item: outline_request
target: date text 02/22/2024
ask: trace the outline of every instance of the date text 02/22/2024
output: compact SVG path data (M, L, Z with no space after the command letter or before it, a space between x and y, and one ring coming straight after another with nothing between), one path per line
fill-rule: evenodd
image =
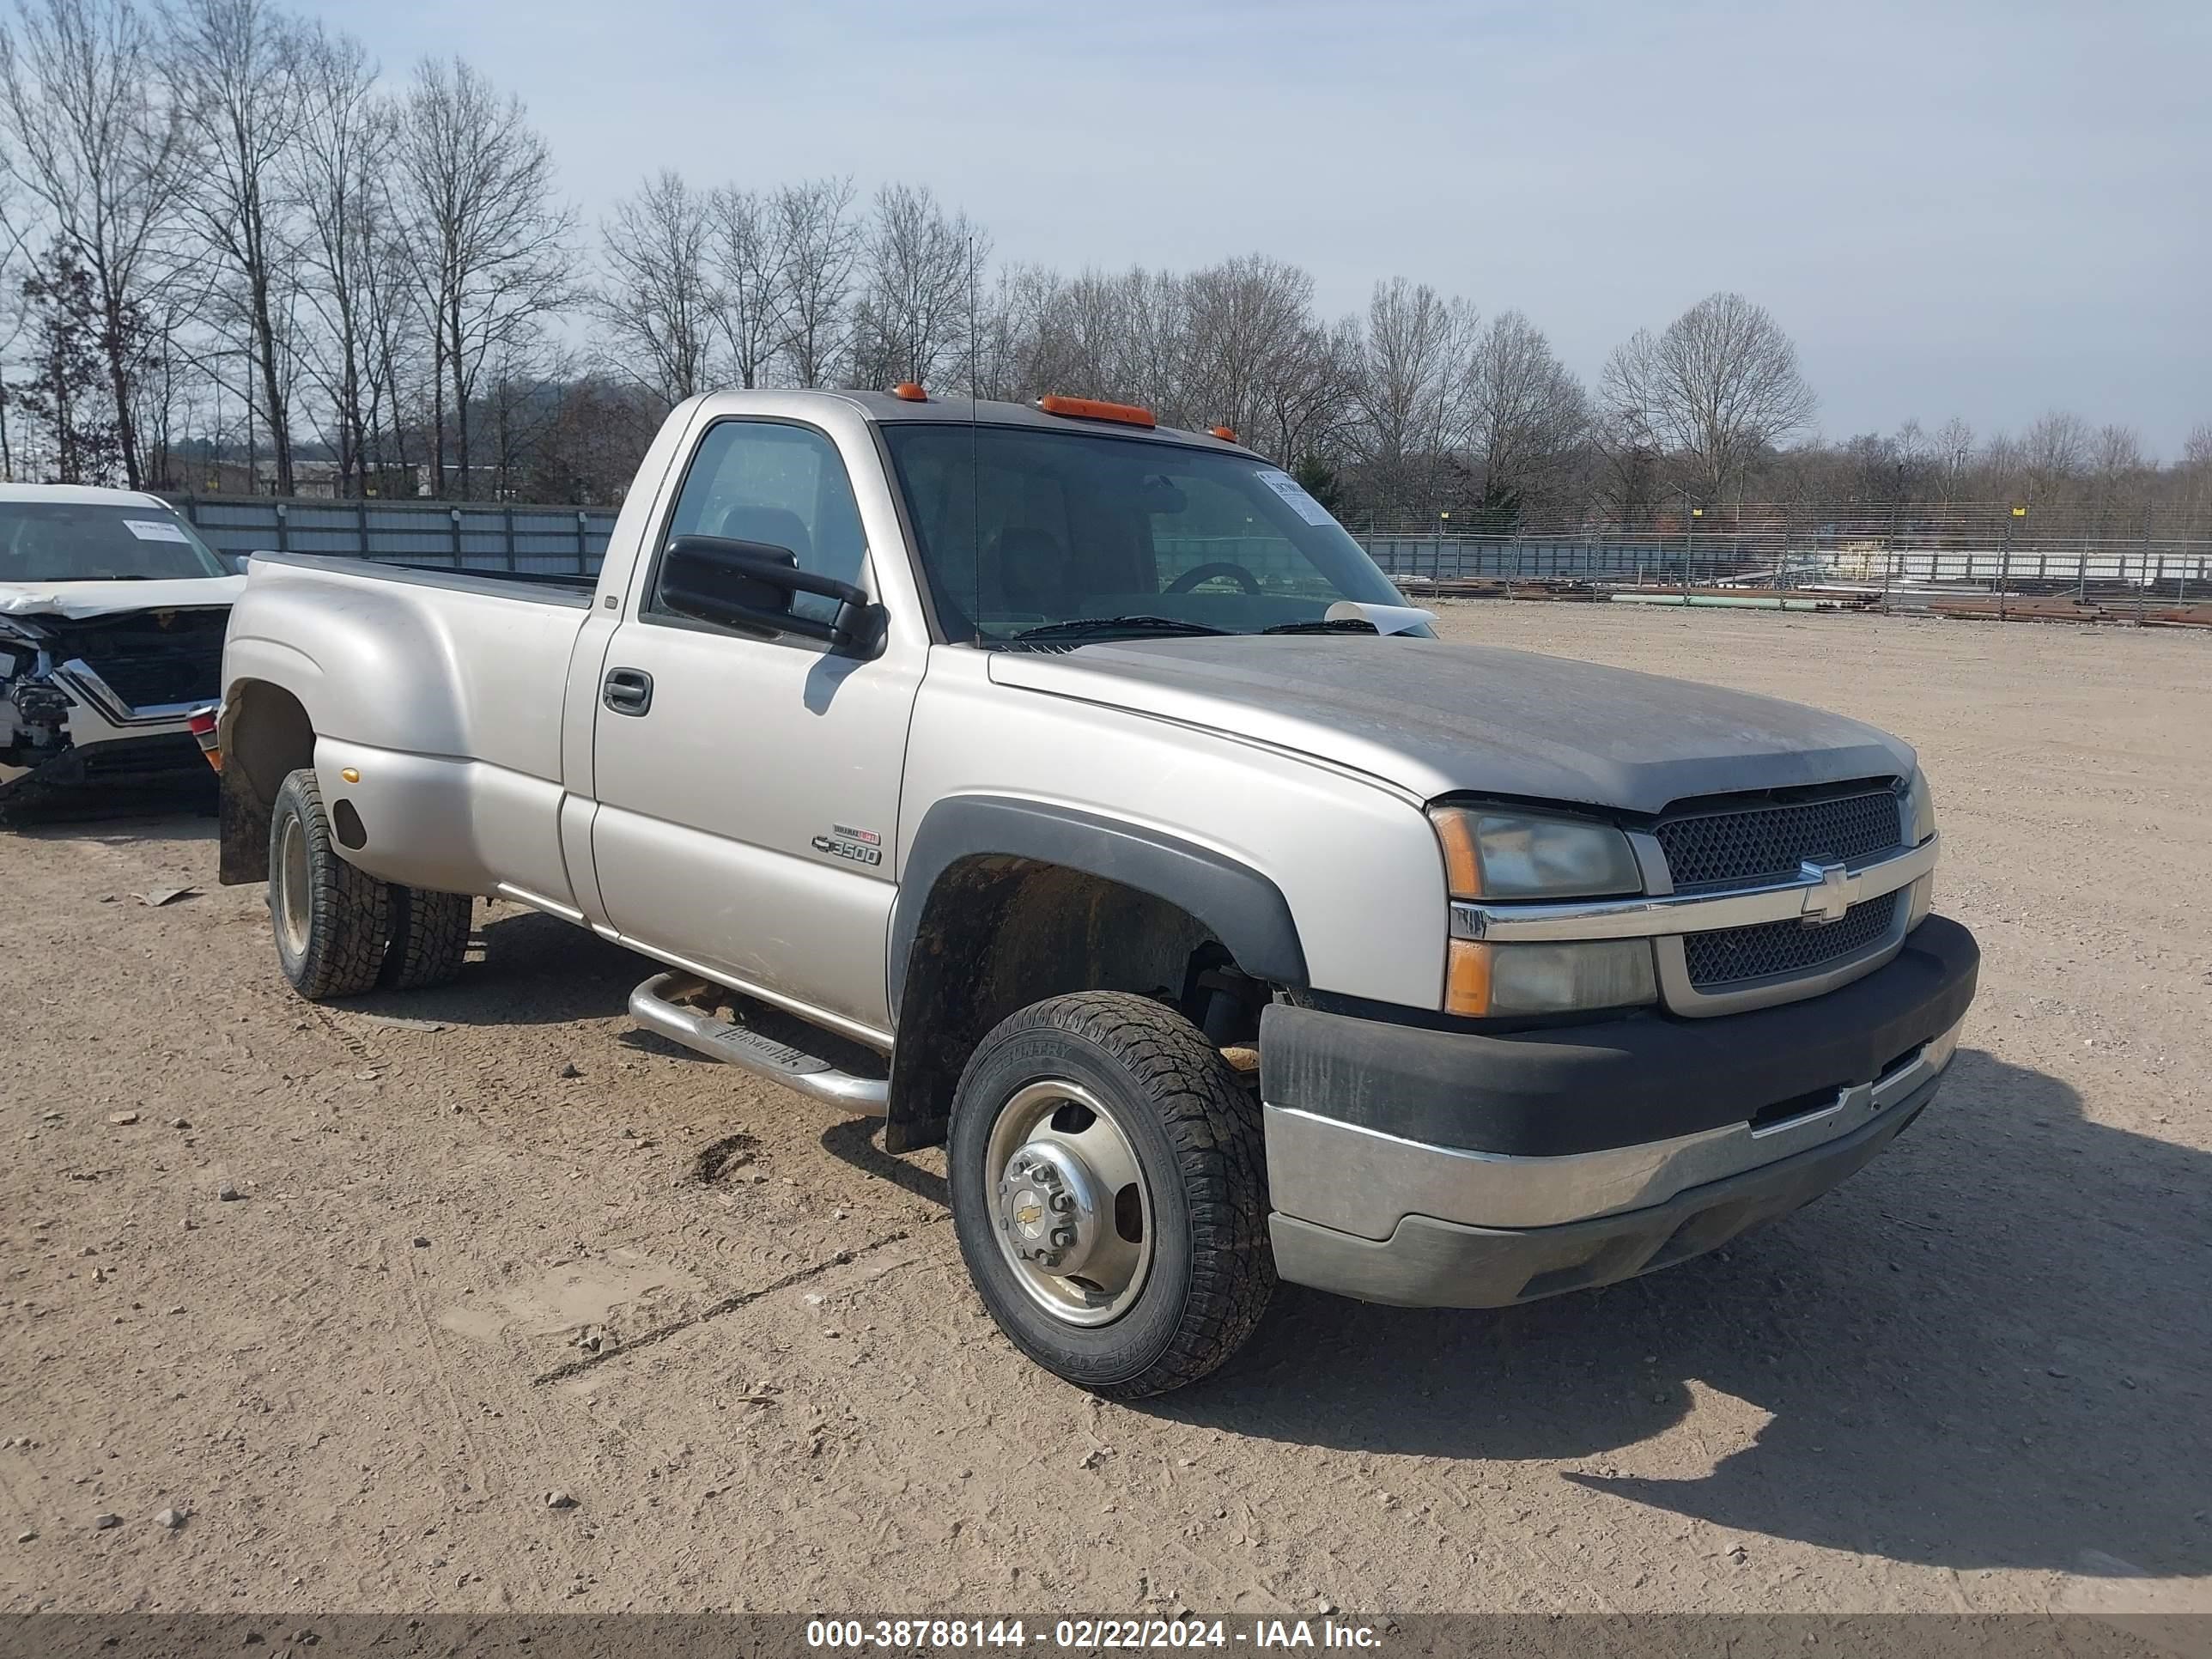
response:
M1335 1648L1374 1650L1382 1645L1381 1632L1366 1624L1297 1619L1256 1620L1238 1626L1222 1620L1060 1619L1051 1622L1002 1618L905 1620L818 1619L808 1622L806 1644L812 1649L1015 1649L1048 1643L1058 1650L1091 1650L1217 1649L1241 1646L1260 1649Z

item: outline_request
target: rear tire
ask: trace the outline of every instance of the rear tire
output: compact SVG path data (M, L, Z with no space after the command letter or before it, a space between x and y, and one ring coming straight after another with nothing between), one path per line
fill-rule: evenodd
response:
M378 983L391 989L427 989L449 982L462 970L470 941L473 904L472 896L426 890L393 884L390 887L390 936Z
M301 769L286 777L273 807L270 848L270 908L280 967L293 987L304 998L318 1000L367 992L377 984L390 930L390 887L346 862L337 851L313 771Z
M1182 1387L1207 1376L1236 1352L1258 1325L1277 1282L1267 1235L1263 1139L1259 1106L1212 1046L1180 1014L1138 994L1093 992L1054 997L1014 1013L983 1038L966 1067L953 1104L947 1158L951 1206L962 1253L978 1291L1000 1328L1030 1358L1061 1378L1110 1398L1135 1399Z

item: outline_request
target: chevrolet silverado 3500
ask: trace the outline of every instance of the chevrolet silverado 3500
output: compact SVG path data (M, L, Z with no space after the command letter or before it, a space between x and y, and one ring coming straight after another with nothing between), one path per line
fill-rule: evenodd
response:
M228 629L219 722L224 881L267 881L279 963L307 998L439 982L461 966L475 894L521 902L657 960L630 1009L651 1030L825 1101L883 1115L890 1152L945 1145L957 1243L984 1304L1017 1346L1063 1378L1124 1398L1193 1382L1238 1348L1280 1279L1402 1305L1493 1306L1613 1281L1690 1257L1809 1201L1864 1164L1926 1107L1954 1051L1978 970L1973 939L1929 909L1939 840L1929 789L1907 745L1858 723L1789 703L1534 654L1440 641L1330 515L1287 475L1224 437L1156 428L1144 410L1073 399L975 404L897 394L747 391L695 398L668 417L629 491L596 581L258 556Z

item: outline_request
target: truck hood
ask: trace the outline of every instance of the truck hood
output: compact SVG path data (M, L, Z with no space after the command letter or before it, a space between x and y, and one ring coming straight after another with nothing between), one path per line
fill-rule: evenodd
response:
M242 575L153 580L91 580L33 582L0 582L0 616L52 616L76 619L137 611L167 610L230 605L242 592L246 579Z
M1309 755L1383 779L1425 799L1462 792L1598 806L1650 815L1683 798L1908 775L1914 762L1909 745L1864 724L1784 701L1542 654L1414 637L1291 636L1208 637L1088 644L1064 653L994 653L989 671L994 683L1127 709Z

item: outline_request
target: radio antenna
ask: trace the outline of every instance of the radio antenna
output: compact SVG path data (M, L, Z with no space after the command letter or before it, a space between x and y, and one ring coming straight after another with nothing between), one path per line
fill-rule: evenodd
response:
M981 641L981 606L982 532L980 512L980 452L977 383L979 380L980 341L978 285L975 237L972 234L967 238L970 367L968 377L970 410L971 466L971 530L974 544L972 563L974 589L969 617L977 643Z

